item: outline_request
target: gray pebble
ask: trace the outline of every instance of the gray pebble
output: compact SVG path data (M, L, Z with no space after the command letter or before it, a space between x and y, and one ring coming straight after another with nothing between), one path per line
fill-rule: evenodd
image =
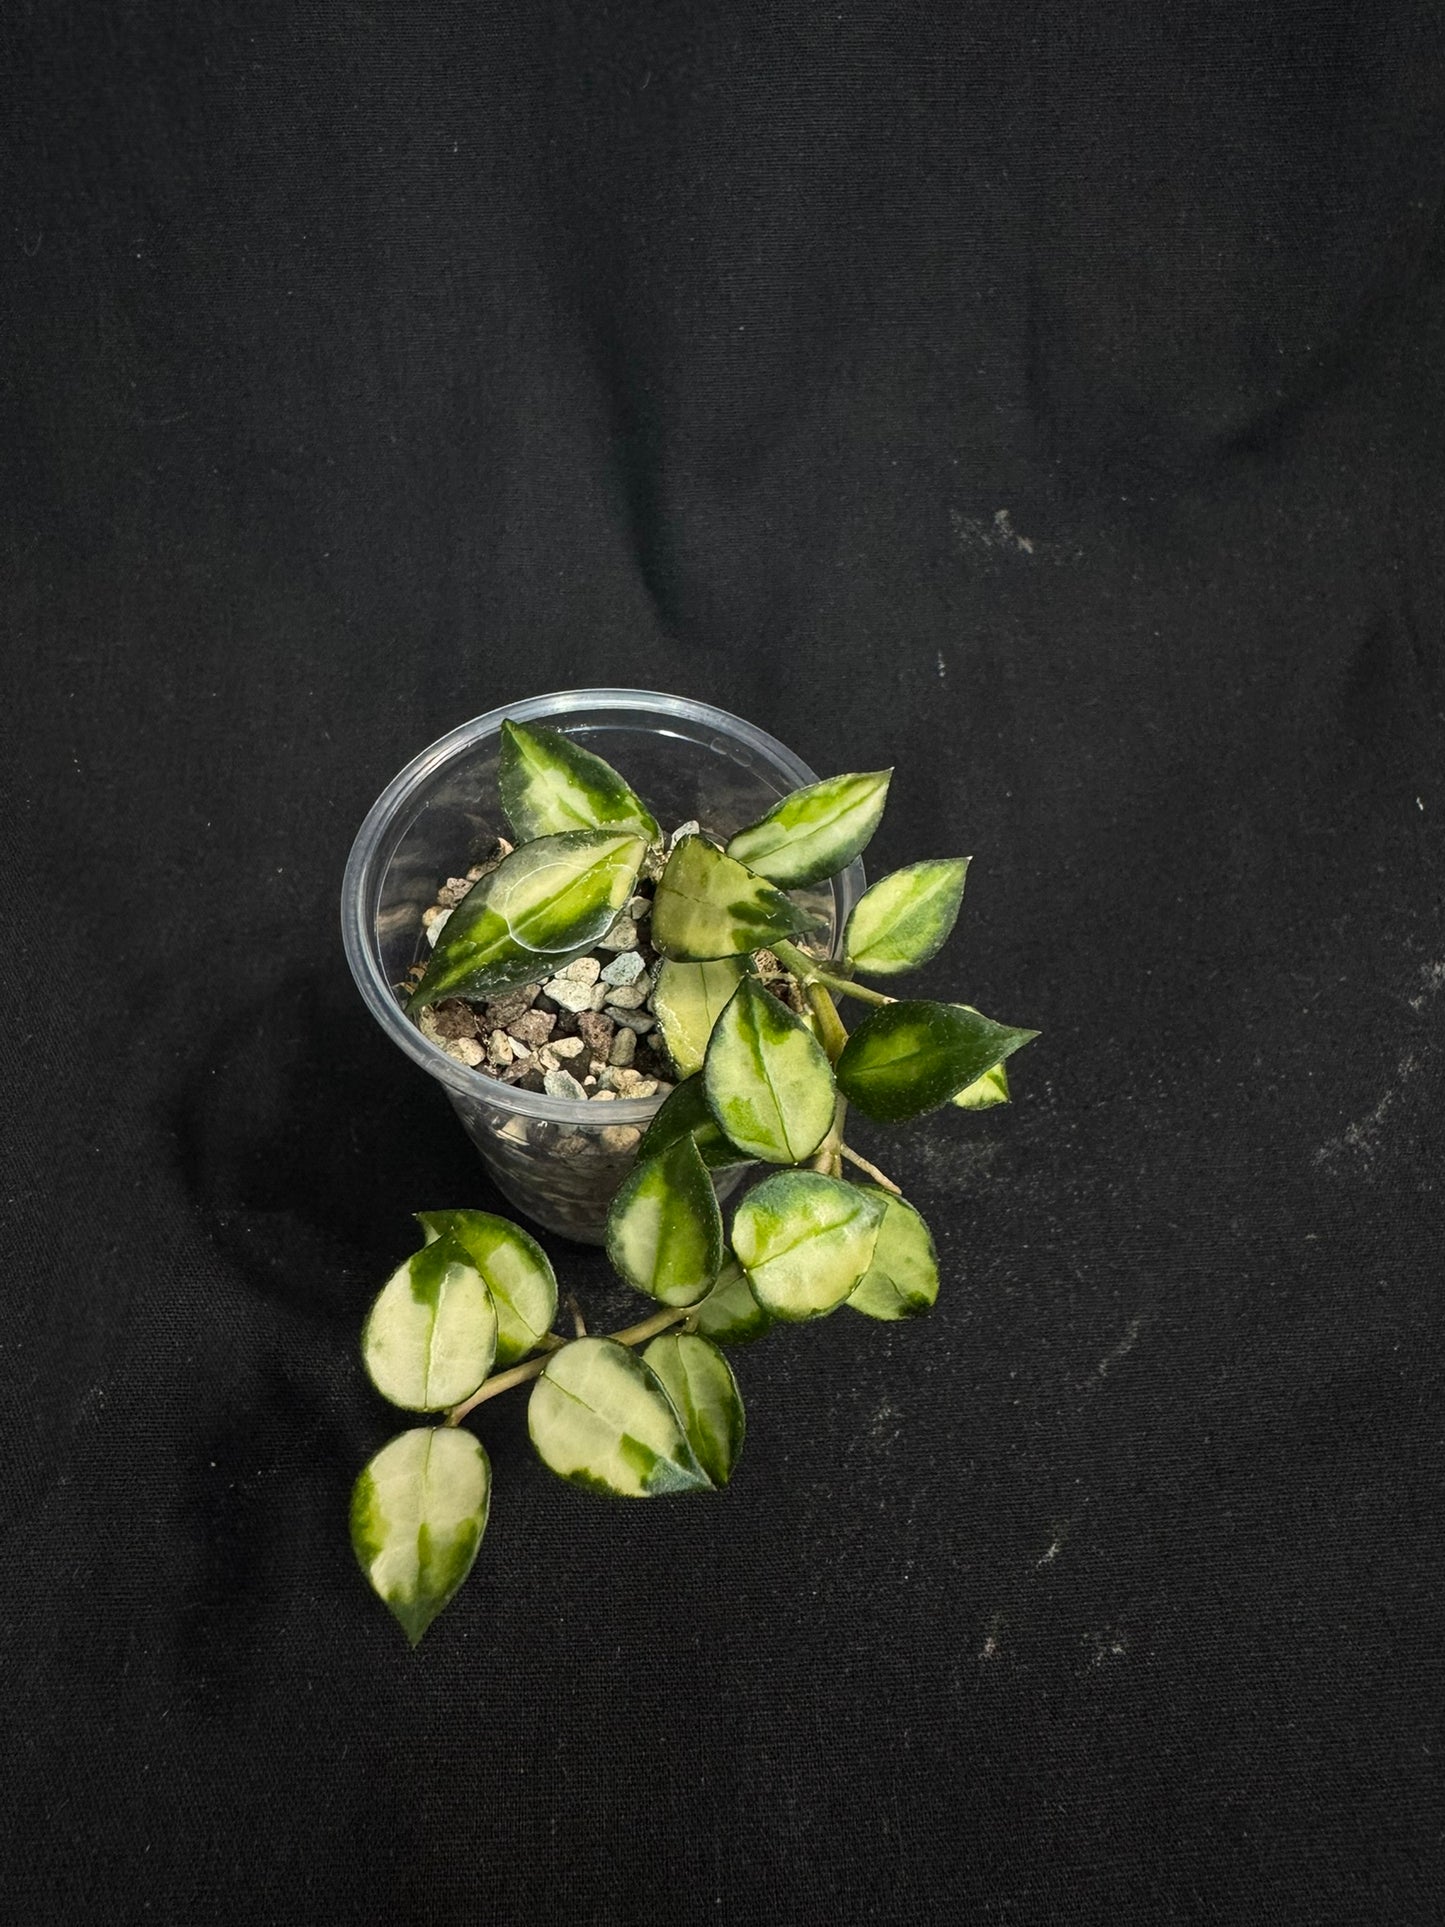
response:
M636 921L625 915L617 920L609 931L600 941L598 948L619 952L634 949L638 940L638 933Z
M612 986L607 1006L609 1010L616 1008L631 1009L641 1008L645 1004L648 994L648 986L643 984L626 984Z
M655 1028L656 1020L652 1014L643 1010L626 1009L610 1004L606 1008L606 1014L612 1017L617 1024L639 1033L645 1033Z
M623 1068L614 1072L618 1096L626 1100L643 1099L654 1095L658 1089L658 1080L643 1075L635 1070Z
M634 950L617 954L601 971L601 981L613 986L631 986L644 974L645 966L640 953Z
M543 1082L543 1088L546 1094L555 1098L577 1101L586 1101L587 1094L580 1083L568 1071L557 1069L546 1073Z
M593 1001L593 985L579 980L558 976L548 981L544 987L545 994L561 1007L576 1012L591 1008Z
M589 986L597 981L602 968L597 958L589 955L578 959L557 973L557 977L585 984Z

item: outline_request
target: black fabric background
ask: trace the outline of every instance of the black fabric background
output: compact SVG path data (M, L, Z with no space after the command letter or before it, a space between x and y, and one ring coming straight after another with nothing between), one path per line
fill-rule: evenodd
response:
M12 0L4 18L4 770L3 1565L5 1914L67 1922L504 1923L1435 1922L1442 1915L1441 922L1442 50L1438 9L1420 4L644 5L352 0L76 7ZM610 1508L561 1487L528 1457L521 1404L485 1413L497 1498L475 1578L413 1657L356 1575L344 1533L349 1481L393 1426L356 1364L358 1318L425 1204L494 1202L439 1092L375 1030L344 972L335 905L347 845L372 797L417 748L489 706L554 688L612 682L683 691L764 723L822 770L900 765L873 872L927 853L976 853L961 936L923 982L1045 1031L1018 1064L1011 1111L909 1128L887 1154L937 1228L947 1286L931 1322L882 1330L844 1314L741 1356L751 1435L737 1482L717 1503ZM596 1295L602 1262L553 1243L568 1279Z

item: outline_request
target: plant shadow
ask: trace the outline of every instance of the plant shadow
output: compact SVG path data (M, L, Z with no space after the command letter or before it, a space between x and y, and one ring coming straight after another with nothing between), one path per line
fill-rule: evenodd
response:
M239 1694L264 1664L272 1620L293 1625L298 1600L313 1605L318 1627L374 1608L352 1565L346 1534L346 1498L360 1465L406 1417L381 1403L365 1382L356 1345L364 1309L390 1269L421 1241L413 1211L462 1205L517 1215L495 1189L442 1092L368 1018L348 984L298 968L247 1008L220 1014L216 1029L167 1112L179 1175L201 1231L241 1281L248 1297L226 1383L196 1435L183 1511L199 1545L195 1587L180 1624L181 1656L203 1704L217 1707ZM553 1258L566 1289L627 1295L599 1253L530 1226ZM527 1457L524 1402L493 1420L492 1442L504 1462Z
M183 1184L213 1244L240 1267L253 1290L291 1310L332 1322L351 1319L389 1266L420 1240L408 1215L417 1209L464 1203L497 1210L502 1204L440 1091L371 1024L346 985L297 970L265 998L226 1021L179 1097L172 1118Z

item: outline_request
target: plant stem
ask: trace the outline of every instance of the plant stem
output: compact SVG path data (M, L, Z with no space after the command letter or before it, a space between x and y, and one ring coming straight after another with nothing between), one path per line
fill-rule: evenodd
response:
M840 1144L839 1149L841 1157L874 1178L880 1185L894 1195L902 1196L901 1188L872 1163L845 1144Z
M873 1006L883 1007L898 1001L893 997L852 981L836 977L829 973L819 973L817 981L833 993L849 997Z
M836 1098L833 1122L827 1135L810 1161L810 1169L827 1176L842 1177L841 1155L842 1147L842 1133L847 1111L847 1101L840 1091Z
M822 984L814 982L805 985L805 993L817 1024L820 1041L831 1063L836 1063L849 1038L830 993Z
M774 946L774 954L779 956L803 985L820 1042L831 1064L836 1064L848 1041L848 1033L841 1020L828 985L814 972L811 959L792 945L784 942ZM827 1176L842 1177L841 1151L842 1134L847 1108L846 1097L837 1092L833 1120L827 1135L809 1162L810 1169Z
M478 1405L540 1375L554 1352L573 1342L548 1334L538 1343L547 1347L541 1356L535 1356L488 1378L476 1392L448 1412L445 1421L447 1426L455 1426ZM608 1335L615 1342L629 1346L639 1344L687 1318L695 1307L667 1307L643 1321Z
M822 987L832 994L843 995L876 1006L885 1006L897 1001L892 997L839 976L786 940L778 940L771 946L775 955L790 968L809 991L814 986Z

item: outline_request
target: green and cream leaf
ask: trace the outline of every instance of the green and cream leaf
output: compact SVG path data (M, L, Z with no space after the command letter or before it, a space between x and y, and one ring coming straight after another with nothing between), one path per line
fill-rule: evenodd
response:
M471 1395L491 1370L497 1345L498 1317L487 1285L460 1245L450 1238L441 1238L413 1254L391 1276L374 1301L363 1329L361 1347L366 1371L382 1397L404 1409L421 1412L446 1410Z
M714 1024L750 967L749 956L744 954L703 962L684 962L666 958L659 969L651 1002L667 1048L677 1068L686 1077L701 1069Z
M469 1574L487 1522L491 1480L489 1460L476 1437L461 1429L420 1427L394 1438L376 1454L354 1483L350 1509L350 1534L355 1555L370 1585L399 1622L413 1647Z
M716 1282L706 1298L697 1306L688 1322L692 1329L719 1344L739 1345L749 1343L764 1335L773 1323L771 1315L763 1309L753 1292L746 1273L735 1257L728 1254Z
M745 953L809 931L817 921L774 886L698 835L682 836L671 853L656 890L651 921L651 940L663 955L675 961L704 962Z
M922 861L885 876L869 888L854 907L844 933L844 952L850 967L866 975L889 976L913 970L934 957L952 931L960 909L970 858Z
M877 1320L889 1322L918 1316L928 1311L938 1298L939 1278L935 1248L926 1223L916 1209L901 1198L878 1189L883 1211L870 1267L846 1301L849 1307Z
M744 978L714 1028L703 1071L708 1105L726 1138L753 1157L780 1164L797 1164L813 1154L831 1127L836 1097L833 1075L825 1053L807 1026L753 977Z
M959 1091L950 1101L953 1105L966 1110L982 1110L1011 1102L1011 1098L1006 1066L1001 1062Z
M839 1088L865 1114L881 1122L902 1122L946 1103L1040 1033L998 1024L968 1006L914 1000L897 1002L875 1010L854 1030L835 1067Z
M495 1368L507 1367L534 1351L556 1318L558 1295L555 1273L540 1244L519 1226L497 1215L470 1208L416 1213L429 1241L445 1235L464 1251L487 1285L498 1317Z
M641 1498L710 1489L711 1482L689 1443L673 1404L648 1366L624 1346L608 1338L582 1338L564 1346L551 1356L530 1397L528 1413L529 1434L540 1458L558 1476L587 1489L628 1498Z
M546 836L521 846L475 886L450 914L419 986L407 1004L410 1012L451 997L480 998L554 972L587 951L608 931L632 893L647 844L635 834L588 830Z
M798 888L835 875L855 859L873 836L886 802L891 771L840 775L791 792L756 822L736 834L727 845L727 854L782 888Z
M871 1263L882 1212L877 1193L814 1172L792 1171L777 1173L750 1191L736 1211L732 1243L761 1307L778 1320L799 1321L823 1315L843 1303L865 1275Z
M672 1402L695 1456L713 1484L719 1487L727 1483L741 1451L745 1430L744 1410L734 1375L718 1347L703 1336L668 1331L650 1342L641 1356Z
M695 1074L681 1081L668 1096L649 1124L638 1150L639 1160L654 1157L684 1137L691 1137L709 1170L733 1169L752 1161L751 1154L732 1144L720 1130L708 1104L703 1076Z
M612 1265L629 1284L668 1305L692 1305L705 1295L718 1274L723 1254L722 1222L716 1195L699 1150L690 1135L684 1135L659 1154L637 1163L615 1196L607 1221L607 1252Z
M578 830L628 831L655 845L660 841L660 827L635 792L611 765L555 728L523 725L509 719L502 723L499 778L503 806L520 842Z

